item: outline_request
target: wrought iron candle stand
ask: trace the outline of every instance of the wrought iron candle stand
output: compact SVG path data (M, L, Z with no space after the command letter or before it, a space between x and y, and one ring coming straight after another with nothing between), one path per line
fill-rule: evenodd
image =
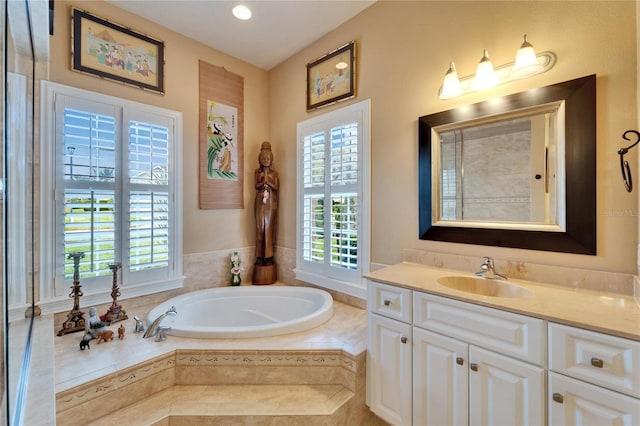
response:
M108 266L113 271L113 284L112 289L111 296L113 300L112 304L105 315L105 320L108 325L115 322L124 320L129 319L122 307L117 303L117 299L121 294L118 287L118 271L121 267L121 263L115 263Z
M67 320L62 325L62 329L56 334L59 336L79 331L84 331L85 325L84 312L80 311L79 306L79 298L84 295L82 294L79 275L79 262L84 256L83 252L69 253L67 257L69 259L73 259L74 265L73 283L72 290L68 297L74 297L74 304L72 310L68 313Z

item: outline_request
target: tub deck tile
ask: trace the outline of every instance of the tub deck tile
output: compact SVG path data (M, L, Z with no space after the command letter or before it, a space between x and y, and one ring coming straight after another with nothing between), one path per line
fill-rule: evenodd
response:
M303 351L342 350L356 357L366 349L366 311L334 301L334 313L332 318L324 324L307 331L285 335L260 338L232 339L195 339L167 336L167 341L155 342L153 338L143 339L141 333L132 333L135 328L134 315L144 317L153 306L138 308L136 312L129 313L130 319L115 324L107 328L115 330L122 324L126 330L125 338L96 344L92 340L91 349L82 351L78 347L83 333L76 333L56 337L55 381L57 393L76 387L109 374L122 372L128 368L155 358L188 351L222 350L231 352L238 351Z

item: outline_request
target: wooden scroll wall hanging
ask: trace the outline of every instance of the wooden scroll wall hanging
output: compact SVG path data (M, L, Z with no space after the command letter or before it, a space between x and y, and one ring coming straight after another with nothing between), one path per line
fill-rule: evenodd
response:
M223 68L199 60L199 208L204 209L244 209L243 198L243 129L244 81L243 77L228 71Z

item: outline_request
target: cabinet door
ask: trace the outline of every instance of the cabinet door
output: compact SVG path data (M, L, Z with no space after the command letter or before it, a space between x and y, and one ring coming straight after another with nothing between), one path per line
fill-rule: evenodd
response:
M460 341L418 328L413 329L413 425L437 425L441 426L454 425L468 425L468 345Z
M568 426L572 425L589 426L605 426L609 425L630 426L640 424L640 400L612 391L555 373L549 372L549 426Z
M544 369L488 351L470 345L469 352L469 396L470 418L469 425L530 425L535 426L545 424L545 378Z
M369 381L369 401L371 410L383 419L394 425L402 426L411 424L412 407L411 370L412 355L411 350L411 325L370 313L369 322Z

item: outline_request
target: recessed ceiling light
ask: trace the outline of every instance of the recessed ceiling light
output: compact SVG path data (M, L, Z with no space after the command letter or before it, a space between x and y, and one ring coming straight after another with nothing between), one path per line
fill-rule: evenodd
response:
M251 18L252 14L250 9L246 6L242 5L238 5L233 8L232 11L235 17L241 20L247 20Z

